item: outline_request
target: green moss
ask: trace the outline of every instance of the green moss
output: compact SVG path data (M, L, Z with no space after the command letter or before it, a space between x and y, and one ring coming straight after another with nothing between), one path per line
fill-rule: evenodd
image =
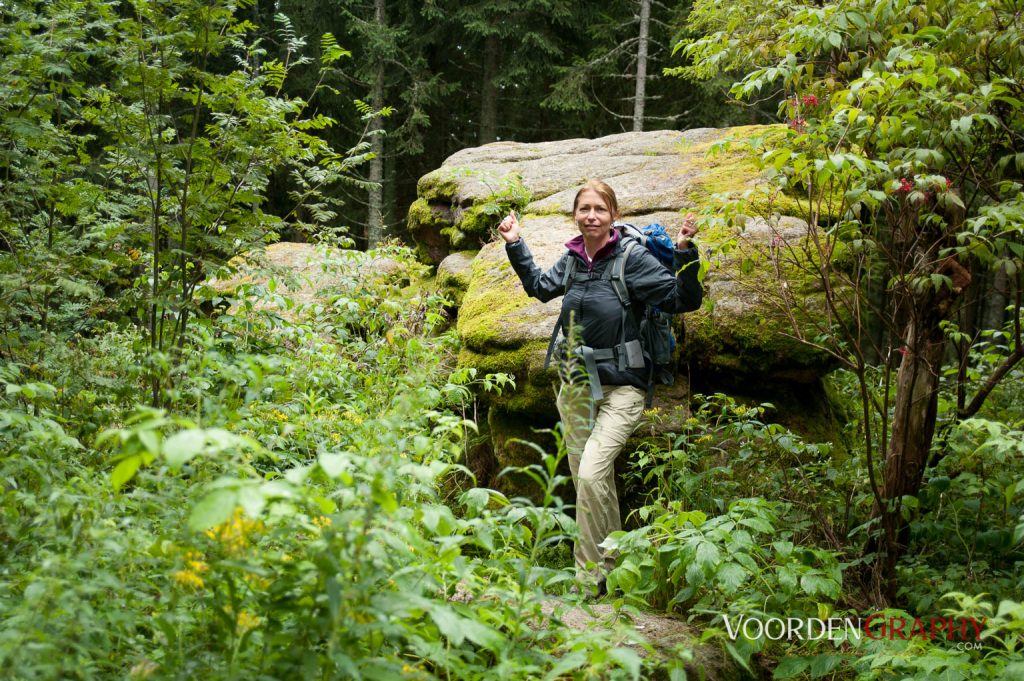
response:
M471 271L469 268L456 272L449 270L439 270L437 274L437 284L442 287L459 289L464 292L468 289L471 280L470 275ZM478 250L457 251L457 255L464 257L467 260L472 261L480 251Z
M517 341L507 338L503 332L507 325L507 320L514 318L519 311L531 304L531 300L518 284L518 279L507 260L496 263L492 260L478 258L473 261L470 283L459 315L458 332L465 345L479 351L513 347Z
M441 211L431 206L428 200L424 198L418 198L410 207L407 216L407 225L410 232L415 232L426 227L434 227L444 229L450 225L444 218Z
M491 172L476 171L462 167L442 167L422 177L417 186L418 198L409 208L407 224L414 236L417 231L426 227L435 227L454 249L462 249L481 242L498 221L500 216L512 209L520 211L531 201L531 195L523 183L521 175L509 173L499 176ZM465 182L468 177L479 183L490 193L483 197L463 195ZM447 203L453 208L446 216L430 203ZM458 207L471 198L472 204L465 208Z
M499 220L499 216L504 213L500 206L489 202L481 204L474 204L462 212L458 227L467 234L480 235L487 234L496 224Z
M457 272L446 269L439 268L436 277L436 284L439 290L457 307L461 306L470 284L470 268L464 269ZM478 251L461 251L457 253L472 262Z
M459 249L464 248L470 244L470 238L460 228L453 226L446 226L440 230L441 235L445 237L452 248Z
M775 214L807 218L810 208L804 195L796 190L782 192L772 183L755 181L761 174L758 155L764 150L784 143L786 128L781 125L767 126L746 126L729 129L729 142L714 140L687 147L683 150L686 154L701 157L700 166L704 171L696 178L691 198L698 204L707 203L716 195L728 197L729 201L741 201L744 214L765 217ZM824 207L840 206L840 201L823 202ZM824 217L837 217L827 213ZM750 144L757 139L756 147Z
M474 368L483 373L496 373L501 372L516 375L517 379L525 372L527 365L527 354L520 349L487 353L479 353L463 346L459 352L457 364L460 368L469 367Z
M458 194L461 179L468 172L463 168L455 168L441 167L421 177L417 185L417 195L423 199L428 200L452 201Z
M417 242L416 241L414 250L416 259L420 262L426 264L430 264L432 259L426 244Z
M814 373L823 372L831 366L833 361L828 355L792 338L793 331L789 319L780 313L778 317L747 315L731 315L725 320L722 315L713 316L707 309L686 316L687 335L683 353L685 357L696 360L718 371L740 373L744 375L756 375L762 366L767 373L776 373L786 368L795 373L810 371ZM809 329L809 320L801 320L798 316L797 321Z
M547 415L555 410L553 385L557 380L557 374L553 368L546 372L536 370L530 377L530 364L546 352L547 344L542 341L536 341L513 349L480 353L464 347L460 351L457 362L459 367L473 367L482 373L507 373L513 375L516 381L516 390L504 390L501 395L489 394L487 399L490 404L511 412Z
M713 195L723 196L734 201L743 200L744 213L761 216L774 214L789 215L798 217L807 215L806 202L801 203L800 197L780 192L772 184L752 182L760 173L757 161L749 152L728 151L705 157L703 171L696 180L689 196L698 204L711 203Z

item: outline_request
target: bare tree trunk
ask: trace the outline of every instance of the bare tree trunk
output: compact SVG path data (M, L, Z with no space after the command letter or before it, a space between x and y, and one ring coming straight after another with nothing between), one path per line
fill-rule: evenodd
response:
M486 36L484 44L484 52L483 71L481 89L481 105L478 144L486 144L497 140L497 90L494 83L498 70L500 44L497 36Z
M891 327L902 347L895 348L902 357L897 374L892 406L891 433L880 438L886 453L881 493L873 513L873 520L877 521L876 532L866 548L873 556L870 580L871 596L877 606L891 604L896 596L898 562L908 549L910 530L904 511L909 498L918 496L929 459L937 422L939 389L947 340L943 325L955 314L955 307L972 281L971 273L953 257L939 258L939 253L952 228L939 231L920 221L918 212L905 210L893 223L890 269L914 275L899 282L893 291ZM948 276L951 284L933 288L914 286L913 280L935 274ZM963 215L953 214L947 217L948 225L962 224ZM880 415L886 420L889 411L887 405Z
M374 155L370 162L369 179L372 185L368 192L367 249L376 248L384 238L383 209L383 172L384 152L383 119L378 115L371 123L371 148ZM375 75L370 104L374 111L378 111L384 107L385 71L382 59L378 64ZM375 22L383 29L387 21L385 0L374 0Z
M946 317L943 311L927 301L913 311L904 336L906 343L897 376L891 435L885 461L882 496L888 503L887 508L874 510L881 521L879 541L872 580L878 603L892 602L896 594L896 564L907 548L908 527L902 513L903 498L918 495L929 456L937 415L939 383L946 338L939 323Z
M650 0L640 0L640 28L637 57L637 65L634 104L633 119L633 132L643 131L644 125L644 114L646 94L647 67L650 12Z
M994 273L990 287L987 292L983 311L982 326L986 329L1001 329L1006 320L1006 309L1009 297L1009 288L1010 280L1005 266L997 269Z

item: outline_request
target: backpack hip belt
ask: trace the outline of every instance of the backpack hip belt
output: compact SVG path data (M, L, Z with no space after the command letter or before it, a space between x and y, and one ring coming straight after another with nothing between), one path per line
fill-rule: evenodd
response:
M591 397L595 401L603 399L603 391L599 376L596 362L617 359L620 372L630 368L641 368L645 367L642 348L639 340L633 340L618 345L612 348L594 348L587 346L579 346L574 350L583 360L587 372Z

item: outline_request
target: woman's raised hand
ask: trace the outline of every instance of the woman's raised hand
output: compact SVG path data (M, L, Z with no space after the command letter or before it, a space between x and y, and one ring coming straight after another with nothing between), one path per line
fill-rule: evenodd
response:
M515 212L511 212L499 223L498 228L499 235L508 243L513 243L519 240L520 225Z
M682 250L690 247L690 239L694 237L698 232L697 217L694 213L690 212L685 215L676 242L676 247Z

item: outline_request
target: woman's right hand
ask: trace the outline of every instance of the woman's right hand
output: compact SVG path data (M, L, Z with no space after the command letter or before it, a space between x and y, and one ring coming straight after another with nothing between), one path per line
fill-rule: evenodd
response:
M514 212L511 211L498 225L498 234L508 243L513 243L519 240L520 224Z

